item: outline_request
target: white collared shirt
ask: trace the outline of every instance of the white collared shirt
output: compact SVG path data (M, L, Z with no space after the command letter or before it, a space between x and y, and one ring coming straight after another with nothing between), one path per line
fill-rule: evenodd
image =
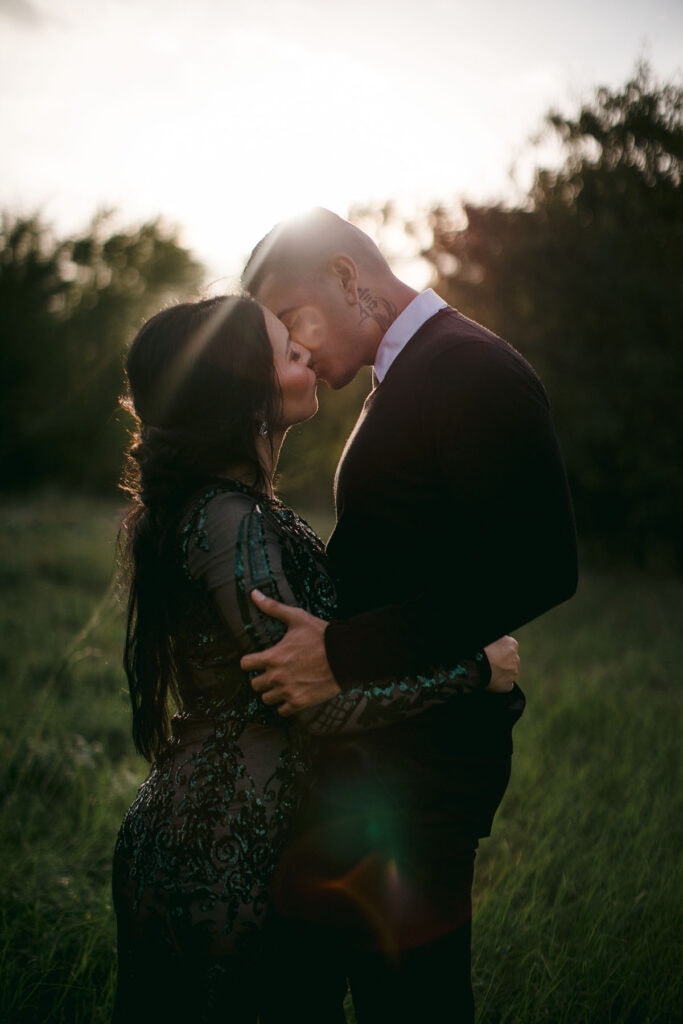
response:
M427 289L416 296L400 314L384 335L377 350L373 369L378 382L382 382L394 360L422 325L447 304L431 289Z

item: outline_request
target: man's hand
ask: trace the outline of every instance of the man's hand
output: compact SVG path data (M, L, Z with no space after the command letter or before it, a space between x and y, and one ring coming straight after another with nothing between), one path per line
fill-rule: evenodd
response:
M285 717L321 703L338 695L341 691L331 671L325 652L324 635L327 622L308 613L302 609L283 604L267 597L257 590L253 590L250 596L261 612L277 619L287 625L287 634L272 648L244 655L240 663L243 670L258 673L250 683L266 705L278 705L277 711Z
M483 649L488 659L491 669L491 679L486 688L487 692L501 693L511 691L519 673L520 663L517 640L510 636L503 636Z

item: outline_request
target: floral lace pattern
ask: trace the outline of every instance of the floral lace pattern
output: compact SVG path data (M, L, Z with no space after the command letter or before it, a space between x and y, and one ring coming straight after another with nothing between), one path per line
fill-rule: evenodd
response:
M177 1008L186 994L195 1021L224 1019L223 992L246 992L250 970L256 972L262 956L269 884L310 780L311 735L322 736L386 726L448 700L476 692L489 677L483 656L429 676L384 680L363 689L350 690L292 720L283 718L256 697L238 663L243 652L273 645L285 631L281 622L260 614L248 596L254 586L275 599L299 606L326 620L334 617L336 592L326 567L324 545L303 519L282 503L255 492L236 481L225 481L207 490L195 502L180 529L177 585L180 629L174 638L179 665L182 706L173 719L173 735L167 750L156 761L123 820L114 857L114 896L119 932L119 978L116 1021L132 1020L145 1002L158 1014L159 977L174 973Z
M334 606L334 589L324 567L324 547L308 525L285 506L229 481L202 494L186 519L181 533L179 582L182 631L176 641L181 658L183 706L174 718L171 744L154 765L123 820L114 856L114 893L119 929L119 1020L139 1005L155 974L150 965L150 954L186 972L187 963L203 964L201 978L194 978L196 1020L201 1019L202 1000L209 1006L239 960L242 970L259 957L270 879L301 799L310 764L305 734L257 699L238 663L243 651L275 643L284 629L278 621L259 616L247 595L255 585L281 601L284 596L272 569L266 533L279 539L286 580L300 606L329 619ZM233 586L242 621L231 631L204 582L191 574L190 562L193 549L209 553L214 541L207 523L207 510L213 498L226 493L238 496Z

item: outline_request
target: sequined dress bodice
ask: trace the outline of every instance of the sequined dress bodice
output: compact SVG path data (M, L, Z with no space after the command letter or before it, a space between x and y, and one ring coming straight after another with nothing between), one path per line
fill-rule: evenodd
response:
M137 920L165 928L167 904L172 906L172 921L193 945L199 933L215 954L240 945L263 917L267 884L300 800L309 763L306 735L261 702L238 663L243 652L274 643L284 631L279 621L260 616L248 595L252 587L329 619L334 607L334 589L324 567L324 546L309 527L286 506L231 482L207 490L195 503L183 524L179 549L176 649L182 705L173 719L172 739L167 751L157 760L123 821L115 859L126 876L126 904Z
M237 960L257 963L268 902L268 887L311 778L311 738L378 728L442 702L474 692L482 683L477 659L424 677L381 680L363 689L352 689L292 720L264 705L238 664L244 652L271 646L285 631L281 622L260 614L248 595L254 589L327 620L334 616L337 595L326 564L324 545L306 523L282 502L265 497L234 481L225 481L200 494L183 520L179 534L176 585L168 599L175 612L175 647L181 704L173 720L171 743L153 765L122 823L115 852L113 883L119 942L119 1019L124 1019L148 981L151 953L200 972L192 983L209 1006Z

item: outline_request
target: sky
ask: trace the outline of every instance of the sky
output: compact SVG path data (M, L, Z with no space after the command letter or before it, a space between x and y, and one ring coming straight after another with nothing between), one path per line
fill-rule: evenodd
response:
M513 201L528 189L534 165L556 156L549 144L534 151L529 144L551 107L571 114L602 85L617 88L629 79L639 60L646 60L659 81L683 81L683 0L306 0L0 0L0 209L23 215L39 211L61 236L85 230L97 209L113 209L126 227L157 216L178 227L182 239L229 291L254 243L278 220L312 205L324 205L345 216L351 206L392 200L409 214L439 202L456 208L460 201Z

